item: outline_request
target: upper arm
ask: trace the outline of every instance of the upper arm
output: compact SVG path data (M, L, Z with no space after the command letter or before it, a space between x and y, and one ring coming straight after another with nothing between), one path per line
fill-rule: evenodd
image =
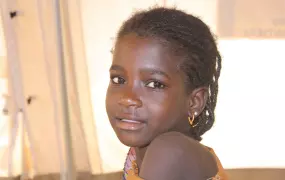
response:
M156 138L149 146L144 157L140 171L140 177L146 180L186 180L192 179L195 180L204 180L213 175L214 176L217 170L215 163L213 163L214 160L209 152L209 154L200 147L201 145L196 142L189 142L188 138L184 139L183 135L176 133L167 133Z

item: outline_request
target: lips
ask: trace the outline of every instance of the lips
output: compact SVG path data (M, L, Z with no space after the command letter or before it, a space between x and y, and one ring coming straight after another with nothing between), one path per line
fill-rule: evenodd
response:
M138 131L144 128L146 124L146 121L140 119L134 118L115 118L115 123L116 127L122 130L133 131Z
M141 123L140 121L128 119L118 119L124 122L130 123L134 123L138 124Z

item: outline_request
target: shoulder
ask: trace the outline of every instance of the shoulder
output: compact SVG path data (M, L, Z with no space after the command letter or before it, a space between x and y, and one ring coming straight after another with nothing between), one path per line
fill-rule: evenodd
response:
M217 166L214 158L207 148L202 145L198 142L180 133L176 132L169 132L156 137L153 141L149 146L146 152L142 165L140 174L146 179L150 179L154 178L161 179L188 179L192 177L194 179L205 179L208 177L214 176L217 172Z

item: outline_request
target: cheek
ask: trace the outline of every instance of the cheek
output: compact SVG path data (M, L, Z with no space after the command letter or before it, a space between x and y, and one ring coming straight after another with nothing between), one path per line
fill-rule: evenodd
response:
M148 111L150 115L153 120L154 121L150 123L160 124L163 122L167 124L174 124L182 114L183 114L188 112L185 112L186 108L185 107L185 101L186 97L182 98L174 92L169 92L167 93L157 93L157 94L153 96L149 96L146 100L148 105Z

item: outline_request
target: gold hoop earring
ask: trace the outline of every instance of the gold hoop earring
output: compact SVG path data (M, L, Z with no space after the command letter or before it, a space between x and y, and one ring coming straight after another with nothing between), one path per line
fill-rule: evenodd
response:
M191 126L194 127L196 126L192 124L194 124L195 117L197 114L197 112L195 112L194 114L193 112L192 119L189 115L188 118L188 120Z
M193 113L192 118L189 116L188 115L188 120L191 126L193 126L193 121L194 123L195 117Z

